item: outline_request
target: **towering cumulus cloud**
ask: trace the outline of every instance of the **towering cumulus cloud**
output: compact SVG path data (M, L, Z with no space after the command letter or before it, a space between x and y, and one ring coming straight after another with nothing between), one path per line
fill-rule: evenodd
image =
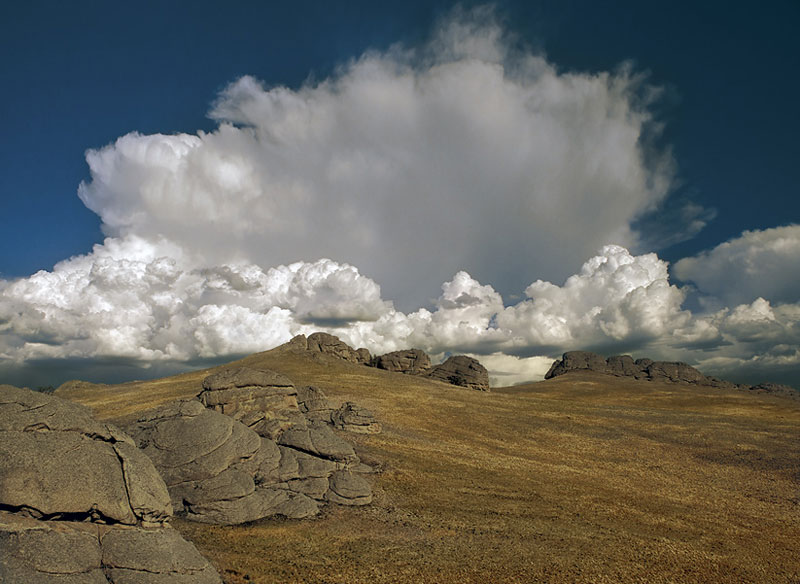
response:
M711 313L697 317L682 307L687 291L669 282L668 265L654 254L637 252L645 240L633 227L668 196L673 175L670 155L653 147L657 127L649 111L657 91L629 69L591 74L560 71L544 58L514 47L486 10L445 20L425 46L368 53L340 68L331 78L295 89L271 87L251 77L240 77L220 93L210 112L218 127L210 133L159 135L131 133L86 154L92 179L79 187L80 200L99 215L107 239L91 251L24 279L0 282L0 371L7 376L27 364L91 358L141 365L196 363L270 348L298 334L327 329L354 344L378 352L417 346L440 356L456 350L481 355L506 381L540 373L546 358L567 349L644 350L670 358L702 346L721 370L743 357L731 349L795 333L796 313L781 291L765 296L758 283L729 295L713 275L719 264L747 252L784 263L794 258L771 232L746 233L739 242L678 263L679 275L718 300ZM672 215L686 219L675 233L693 234L704 225L695 211ZM752 269L754 280L762 277L764 266Z
M609 240L629 247L638 241L629 224L664 199L671 179L670 156L643 147L652 124L647 99L654 91L628 70L595 74L561 73L543 58L508 48L502 30L490 20L478 26L471 16L446 22L426 47L368 54L342 67L334 77L296 90L267 86L250 76L237 80L222 92L209 115L220 124L215 132L173 136L129 134L87 156L92 180L80 187L80 199L101 217L106 234L116 237L132 234L149 239L163 235L201 254L210 263L246 260L266 267L325 256L354 265L374 279L403 308L418 306L434 296L444 275L465 270L506 294L523 291L532 274L559 281Z

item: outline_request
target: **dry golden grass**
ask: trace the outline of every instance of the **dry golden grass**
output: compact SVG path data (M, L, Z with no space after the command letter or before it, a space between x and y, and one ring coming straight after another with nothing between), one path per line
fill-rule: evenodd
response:
M239 363L281 371L299 384L318 384L335 400L353 400L373 410L385 428L381 435L353 436L358 451L367 462L381 461L384 471L374 476L375 504L364 508L329 507L315 521L270 520L238 527L213 527L177 520L173 523L216 564L227 583L354 582L476 583L480 582L617 583L800 583L800 406L793 400L675 384L651 383L577 372L545 382L481 393L316 356L314 360L282 348L246 358ZM114 386L62 388L58 394L91 405L100 417L124 422L157 403L196 394L207 371L167 379Z

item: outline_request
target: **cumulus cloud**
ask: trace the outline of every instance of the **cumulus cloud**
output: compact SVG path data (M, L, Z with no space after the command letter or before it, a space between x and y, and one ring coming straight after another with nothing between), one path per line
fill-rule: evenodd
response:
M544 375L550 358L565 350L634 351L661 358L683 358L721 372L772 363L788 371L800 368L799 309L791 277L799 271L800 226L752 232L674 266L676 273L708 296L709 313L694 315L682 306L688 291L670 282L669 266L655 254L636 251L648 240L640 233L642 217L663 207L673 179L670 154L651 147L657 127L649 111L655 90L627 67L612 73L564 73L540 56L513 48L486 10L445 21L427 46L367 54L341 67L331 78L296 89L269 86L249 76L235 81L220 94L209 115L219 123L214 132L170 135L130 133L86 155L92 179L79 187L79 198L100 217L107 239L90 252L23 279L0 282L0 374L44 362L72 367L89 359L105 369L130 365L172 372L175 364L199 363L269 349L298 334L326 330L377 353L418 346L440 359L455 351L482 357L496 383L513 383ZM697 233L714 213L686 202L669 222L683 227L658 237L665 245Z
M750 302L759 297L775 302L792 303L800 301L796 277L800 272L800 225L792 225L760 230L746 231L739 237L723 243L710 250L676 262L673 273L681 280L694 283L701 292L729 307Z
M407 309L426 303L446 275L465 270L505 294L518 293L529 283L530 274L560 281L587 257L607 241L634 246L639 238L630 223L659 203L667 195L672 179L671 155L645 146L657 128L648 109L653 92L642 77L625 68L613 73L563 73L540 56L509 48L505 33L484 9L479 14L463 12L442 24L427 46L368 53L344 66L331 78L296 89L272 87L246 75L222 91L209 115L220 124L214 132L191 135L127 135L86 155L92 179L80 187L80 199L101 217L106 234L116 237L132 234L147 238L163 235L202 254L210 264L246 261L267 267L323 257L356 266L380 284L397 305Z

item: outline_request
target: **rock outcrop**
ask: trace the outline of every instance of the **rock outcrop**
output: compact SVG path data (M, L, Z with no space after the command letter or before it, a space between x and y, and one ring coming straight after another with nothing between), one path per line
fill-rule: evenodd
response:
M345 402L336 410L331 415L331 419L335 428L350 432L362 434L373 434L380 433L382 429L381 425L377 422L374 415L371 411L352 402Z
M466 356L460 355L448 358L444 363L434 366L422 375L426 377L454 385L482 391L489 391L489 380L488 371L477 360Z
M87 584L104 583L181 584L185 583L218 584L221 580L208 562L167 523L172 513L167 488L149 458L136 448L134 441L118 428L93 419L88 409L59 398L9 386L0 386L0 552L0 581L19 583L54 583Z
M423 373L431 368L431 361L429 356L423 351L419 349L409 349L407 350L395 351L373 358L372 363L375 368L414 375Z
M790 397L800 398L800 393L793 388L770 383L765 383L754 386L743 385L705 375L695 368L683 362L657 361L647 358L641 358L634 361L630 355L612 356L606 359L594 353L582 351L571 351L563 354L562 359L555 361L545 376L548 379L576 370L587 370L616 376L631 377L644 380L658 380L714 387L724 389L750 390Z
M339 480L335 473L372 470L362 465L351 444L335 433L332 426L334 409L322 391L313 387L295 388L290 379L271 371L240 368L222 371L205 379L199 399L172 403L148 413L128 429L138 445L153 461L166 480L174 511L196 521L221 524L237 524L276 515L299 518L315 515L326 502L357 505L371 501L371 489L364 479L355 480L349 490L333 489Z
M317 332L306 337L303 335L297 335L289 341L289 345L297 349L310 351L313 353L321 353L329 355L357 364L369 364L371 361L371 356L368 350L364 348L354 349L342 341L337 337L327 333Z
M332 423L331 415L335 409L322 390L313 386L306 386L297 389L297 397L298 407L301 413L309 420L318 420L328 423Z
M712 379L705 376L698 370L685 363L679 362L655 361L645 358L635 360L629 355L610 356L607 360L595 353L583 351L571 351L563 354L562 359L555 361L545 376L546 380L576 370L587 370L611 375L633 377L638 379L653 380L661 380L706 385L713 385Z
M284 431L295 424L304 422L302 414L298 408L297 391L293 383L286 377L275 372L242 367L226 370L208 377L203 382L203 390L198 397L205 406L240 421L261 435L274 439Z
M299 474L297 459L294 453L282 451L274 441L260 436L252 429L228 416L204 407L197 399L168 404L140 418L129 430L144 453L149 456L166 481L174 511L196 521L221 524L237 524L275 515L298 518L316 514L320 506L310 497L306 496L294 481L313 477ZM325 478L338 468L336 464L330 464Z

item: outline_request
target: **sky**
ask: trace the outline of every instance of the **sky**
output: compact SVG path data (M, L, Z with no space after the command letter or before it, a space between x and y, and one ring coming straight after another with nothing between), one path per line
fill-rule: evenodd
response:
M325 330L376 353L419 346L439 359L456 352L477 356L488 368L496 386L540 379L555 356L576 349L690 362L706 373L741 382L775 381L800 387L800 214L797 113L800 6L795 1L759 3L618 2L612 10L598 2L577 1L493 3L416 2L388 3L258 2L8 3L0 7L0 116L0 199L5 220L0 235L0 381L23 385L56 385L70 378L112 382L162 375L226 361L279 345L299 333Z

